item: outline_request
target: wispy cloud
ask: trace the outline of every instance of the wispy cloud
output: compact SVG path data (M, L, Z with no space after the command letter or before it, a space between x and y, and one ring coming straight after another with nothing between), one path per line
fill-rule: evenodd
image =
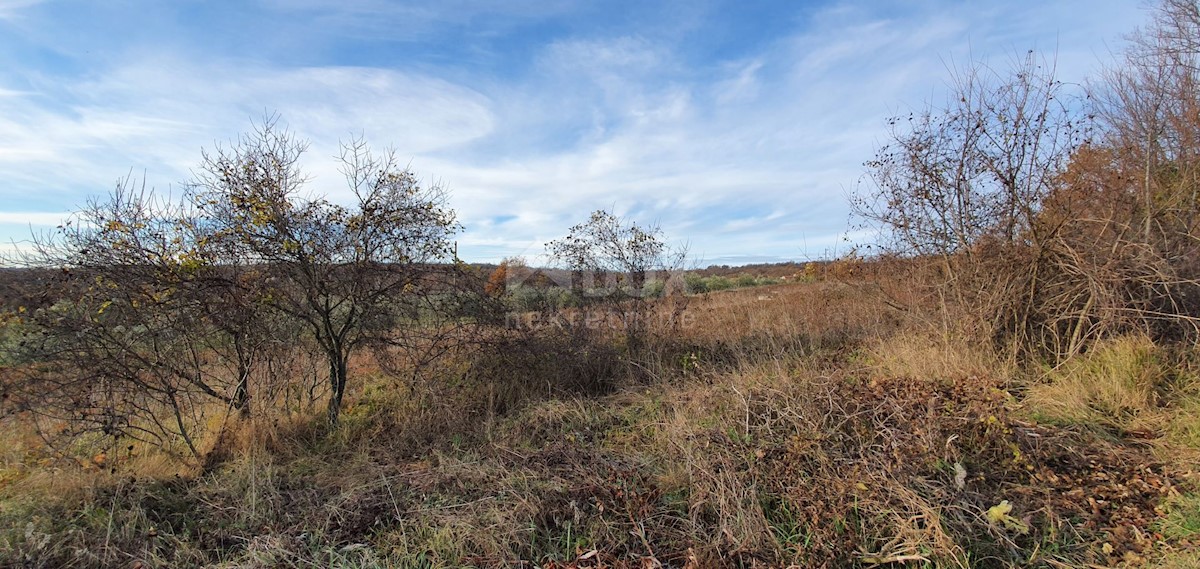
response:
M46 0L0 0L0 20L18 17L22 10L29 7L45 1Z
M201 65L153 57L65 88L50 100L44 95L14 95L8 98L12 112L0 113L0 128L8 135L0 140L0 166L8 175L8 191L16 195L58 191L70 196L106 192L114 179L130 172L148 177L152 185L161 187L184 181L200 159L200 149L228 141L268 113L278 112L300 135L313 141L314 167L326 178L337 178L331 159L338 141L356 134L415 153L432 152L485 136L493 124L485 98L470 90L438 79L391 70L341 67L280 70L225 63ZM46 201L55 203L64 196L51 194ZM336 192L335 184L324 189Z
M61 223L70 216L70 212L0 212L0 224L19 225L41 227L53 227Z
M948 63L981 56L996 59L1033 47L1059 50L1059 68L1070 81L1092 73L1109 42L1142 15L1122 2L1018 2L987 10L946 0L903 6L860 1L776 5L750 20L741 6L718 1L647 6L632 1L619 10L570 1L416 3L265 0L246 9L254 20L223 25L228 15L207 11L190 24L162 5L143 17L160 24L112 50L97 52L101 28L72 36L56 29L54 5L37 7L47 15L22 20L17 48L36 55L0 73L0 237L23 235L12 219L74 207L129 173L162 190L188 179L202 149L232 139L265 113L278 112L292 129L313 142L309 163L315 191L344 199L334 159L338 140L359 133L375 145L392 145L429 181L445 181L465 227L459 251L470 259L493 260L516 253L532 256L595 208L613 208L642 222L658 222L669 235L705 259L802 258L843 246L849 212L846 199L883 134L884 117L940 95ZM25 3L0 0L0 15L20 12Z

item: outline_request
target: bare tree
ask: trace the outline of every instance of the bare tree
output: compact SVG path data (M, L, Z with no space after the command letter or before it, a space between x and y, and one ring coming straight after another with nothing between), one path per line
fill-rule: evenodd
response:
M1037 267L1045 261L1044 251L1060 227L1038 222L1043 202L1053 193L1074 152L1089 140L1091 125L1084 100L1055 77L1054 64L1030 52L1001 72L977 63L955 72L946 105L890 120L891 139L866 165L869 172L865 189L854 200L856 214L883 229L889 253L936 263L934 291L939 298L944 326L961 327L963 312L972 316L970 325L1004 338L1024 334L1030 324L1030 304L1015 299L1036 297L1041 284Z
M1150 26L1133 34L1124 59L1091 88L1086 108L1053 78L1052 68L1031 57L1005 75L975 68L956 76L949 105L893 123L893 138L868 165L871 177L855 208L865 218L886 228L894 252L937 262L935 287L948 325L964 313L1006 347L1038 357L1063 358L1077 353L1098 338L1134 332L1169 341L1200 337L1200 239L1196 239L1200 199L1200 5L1192 0L1161 0Z
M997 71L978 63L954 73L947 105L888 120L892 138L867 165L869 172L867 191L856 198L855 211L866 219L883 225L894 251L906 254L971 257L973 248L986 240L1010 245L1036 237L1033 220L1043 199L1053 190L1055 176L1065 168L1073 151L1089 137L1089 123L1078 101L1055 76L1054 64L1030 52L1006 71Z
M1072 294L1086 301L1079 309L1074 336L1080 340L1134 329L1163 340L1197 336L1200 331L1200 292L1200 242L1197 238L1200 208L1200 5L1191 0L1163 0L1154 7L1151 25L1132 34L1123 56L1091 89L1103 130L1094 147L1078 155L1064 180L1063 197L1055 200L1047 218L1068 220L1069 231L1060 232L1059 250L1076 274L1088 275L1090 283L1086 291L1078 284Z
M239 326L214 327L202 284L208 265L201 259L189 232L187 207L135 186L129 178L120 183L107 199L94 200L56 231L34 238L34 248L20 257L24 266L58 271L59 277L45 293L53 303L25 313L26 334L19 346L19 358L31 363L16 390L18 405L54 423L54 433L71 435L92 432L142 440L168 449L178 439L196 459L201 455L191 431L213 402L220 408L245 408L244 377L230 376L211 364L211 347L222 345L230 334L242 333Z
M404 323L418 323L438 311L429 302L450 270L441 264L454 259L452 236L457 227L453 212L445 206L445 192L439 185L423 186L413 172L400 167L392 151L376 157L360 139L343 145L342 170L356 203L351 208L300 195L306 181L298 162L308 146L278 126L276 119L269 119L233 146L207 154L193 187L194 196L210 216L211 239L268 268L272 279L266 296L270 306L303 323L328 360L330 391L328 417L331 424L336 424L348 380L348 360L357 348L368 345L412 347L412 335L404 333Z
M1129 174L1136 171L1141 201L1140 227L1143 241L1152 241L1155 233L1175 229L1158 227L1158 223L1173 216L1162 214L1190 207L1197 200L1197 160L1200 154L1200 7L1192 0L1163 0L1154 8L1152 24L1129 35L1129 44L1120 63L1109 68L1092 90L1109 136L1106 143L1121 150L1121 157ZM1194 214L1187 213L1185 222L1194 223Z
M572 227L565 238L548 243L551 257L571 271L571 287L577 296L589 304L603 303L617 315L625 331L628 348L636 351L643 343L650 305L646 286L653 278L674 283L686 258L686 249L673 249L663 239L661 230L657 226L644 227L628 222L609 212L598 210L591 215L588 221Z

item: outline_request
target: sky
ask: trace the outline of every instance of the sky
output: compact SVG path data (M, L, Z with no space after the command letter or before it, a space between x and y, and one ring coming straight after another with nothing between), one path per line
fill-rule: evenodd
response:
M941 100L951 69L978 60L998 68L1031 49L1053 56L1062 80L1081 84L1115 58L1125 35L1149 18L1142 4L1133 0L1016 0L1000 2L933 0L604 0L240 0L0 0L0 249L13 249L129 176L161 193L177 195L199 165L202 151L230 142L270 113L311 145L303 164L311 176L310 191L332 201L350 203L335 157L340 142L361 135L377 150L391 148L425 183L445 185L463 228L457 238L461 258L492 263L513 255L541 264L545 242L558 238L597 209L608 209L634 223L659 226L668 242L685 247L696 265L810 260L837 256L872 238L851 224L848 196L859 189L865 163L887 139L886 119Z

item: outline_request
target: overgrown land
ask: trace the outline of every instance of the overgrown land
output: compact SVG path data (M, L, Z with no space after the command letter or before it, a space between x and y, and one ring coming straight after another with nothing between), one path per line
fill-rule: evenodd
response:
M208 150L181 195L166 198L127 180L13 257L0 272L0 567L609 567L1046 567L1200 567L1200 5L1192 0L1160 0L1150 25L1131 34L1121 58L1086 86L1057 81L1052 60L1030 51L1003 65L953 69L947 101L895 119L854 195L857 221L880 231L871 245L838 259L802 264L697 270L660 230L599 210L548 244L546 268L515 259L484 267L459 260L453 238L460 227L444 193L358 139L343 144L344 200L314 198L301 162L308 146L272 116L229 145Z

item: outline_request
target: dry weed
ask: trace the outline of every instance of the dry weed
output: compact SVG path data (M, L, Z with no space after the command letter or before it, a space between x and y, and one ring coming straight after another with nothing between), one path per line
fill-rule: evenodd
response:
M904 377L913 379L950 382L972 377L1006 380L1017 375L1011 364L998 357L989 346L970 343L963 338L908 331L874 341L867 350L868 362L874 369L874 373L881 377Z
M1146 337L1125 337L1101 342L1086 354L1068 361L1048 373L1045 382L1031 386L1023 403L1034 416L1042 420L1068 424L1085 424L1124 432L1147 431L1151 435L1163 426L1165 417L1160 411L1160 396L1167 387L1169 372L1164 353Z

